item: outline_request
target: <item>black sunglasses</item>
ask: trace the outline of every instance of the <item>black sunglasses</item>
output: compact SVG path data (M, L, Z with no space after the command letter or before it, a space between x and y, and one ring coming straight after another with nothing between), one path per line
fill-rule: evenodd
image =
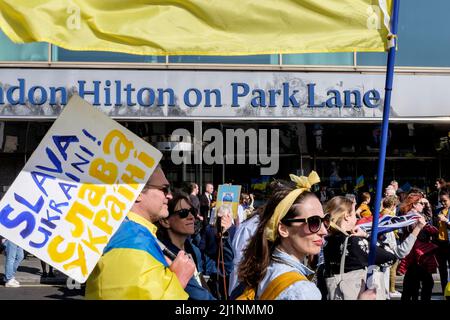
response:
M156 189L157 189L163 192L165 196L166 196L171 193L171 191L170 186L164 185L166 186L159 186L153 185L149 185L151 188Z
M328 230L330 226L330 216L331 215L327 214L326 215L322 217L317 215L308 217L309 218L294 218L282 220L283 225L284 224L289 224L295 222L306 222L311 233L315 233L319 232L322 226L323 223L325 227Z
M196 209L192 207L189 209L181 209L173 212L174 216L175 214L177 215L182 219L186 218L190 214L192 214L195 218L196 214Z

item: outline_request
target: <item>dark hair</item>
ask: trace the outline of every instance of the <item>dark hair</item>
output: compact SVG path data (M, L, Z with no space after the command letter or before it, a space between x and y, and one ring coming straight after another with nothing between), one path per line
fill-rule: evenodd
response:
M188 184L188 191L190 195L198 185L194 182L192 182Z
M189 197L186 193L179 191L172 194L173 198L168 202L168 206L169 216L173 214L176 206L180 201L185 200L190 207L193 207L192 203ZM170 240L167 230L162 224L158 223L157 224L157 238L160 239L166 240Z
M244 192L240 194L240 203L244 203L242 202L246 199L245 198L249 197L249 194Z
M270 220L277 206L289 193L295 189L295 184L291 182L273 181L269 187L273 192L265 205L255 235L251 238L249 243L244 252L242 260L238 268L238 274L239 280L244 282L248 286L252 288L257 288L258 284L264 277L271 260L272 254L275 248L280 242L280 238L277 238L273 243L265 238L265 229L267 224ZM311 192L305 191L297 197L293 204L299 204L304 202L307 198L312 197L316 198L315 194ZM295 210L290 210L285 217L286 219L296 216Z
M441 178L437 178L436 181L437 182L438 182L443 185L447 184L446 183L445 179Z
M361 200L362 202L365 201L369 201L371 198L371 196L369 192L363 192L361 196Z
M439 194L439 196L450 196L450 192L449 187L446 186L446 187L441 188Z

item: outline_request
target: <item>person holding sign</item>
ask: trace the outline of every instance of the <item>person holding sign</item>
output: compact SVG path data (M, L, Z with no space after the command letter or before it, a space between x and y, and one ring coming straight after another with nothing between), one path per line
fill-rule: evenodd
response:
M195 265L185 252L180 250L173 262L166 258L158 244L155 234L157 229L154 223L168 216L168 202L172 197L167 179L159 165L153 173L136 200L127 216L104 250L103 254L89 278L86 287L86 299L138 299L159 300L163 299L182 300L187 299L188 295L184 289L194 273Z

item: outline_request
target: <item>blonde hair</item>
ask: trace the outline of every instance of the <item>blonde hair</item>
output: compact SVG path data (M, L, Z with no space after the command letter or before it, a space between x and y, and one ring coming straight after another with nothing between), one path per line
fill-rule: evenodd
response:
M331 233L338 231L333 225L340 226L343 219L346 213L351 213L353 209L353 201L343 196L336 196L329 200L324 209L325 213L329 214L331 223L331 230L330 228Z
M398 205L399 202L397 196L393 195L392 195L384 198L382 204L384 209L388 209L395 205Z

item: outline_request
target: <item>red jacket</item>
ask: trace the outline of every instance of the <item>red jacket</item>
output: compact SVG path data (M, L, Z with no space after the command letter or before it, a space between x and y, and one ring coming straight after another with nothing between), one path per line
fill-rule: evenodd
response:
M438 265L435 255L436 249L439 247L430 241L424 241L417 239L410 253L403 259L401 261L398 268L398 273L405 274L408 268L412 264L417 264L425 269L427 272L432 273L436 272ZM424 232L431 235L439 231L435 227L428 225L426 225L421 232Z

